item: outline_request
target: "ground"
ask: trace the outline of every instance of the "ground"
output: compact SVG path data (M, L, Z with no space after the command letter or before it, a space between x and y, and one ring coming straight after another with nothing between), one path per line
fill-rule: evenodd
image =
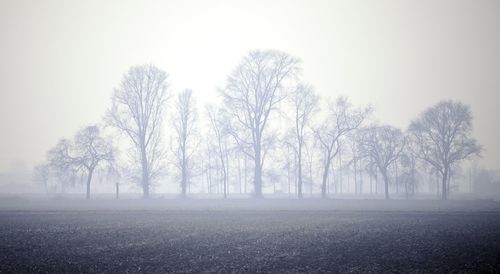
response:
M233 272L426 272L496 272L500 267L500 208L496 202L471 203L453 202L446 203L421 201L411 203L354 201L338 202L264 201L258 206L249 201L205 201L158 201L148 204L120 202L110 206L111 201L92 203L79 202L63 203L19 203L10 207L0 204L0 273L98 273ZM124 206L131 203L135 206Z

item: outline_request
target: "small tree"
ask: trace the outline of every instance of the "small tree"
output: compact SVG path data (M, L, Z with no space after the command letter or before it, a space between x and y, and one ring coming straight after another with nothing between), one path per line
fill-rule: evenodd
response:
M50 177L50 165L45 163L44 164L40 164L38 165L34 168L34 172L35 180L37 180L42 181L45 192L48 193L49 191L48 184Z
M400 158L400 163L402 170L399 181L404 185L406 199L409 199L410 196L416 193L417 189L418 181L418 172L416 164L417 164L415 155L408 149L405 149Z
M109 162L113 161L113 148L108 140L101 136L100 129L96 126L88 126L79 131L76 135L74 141L74 147L73 152L68 154L69 159L73 165L74 165L79 169L83 169L87 176L86 183L86 200L90 199L90 186L94 170L101 164L102 164L106 161Z
M328 115L320 128L316 129L315 135L324 155L323 166L322 184L321 188L322 198L326 198L327 183L332 161L340 151L341 143L341 139L347 134L359 128L362 123L371 112L371 108L354 108L350 103L346 97L339 97L334 103L330 103L328 109Z
M68 139L61 139L55 146L47 152L48 165L53 173L53 175L56 180L56 185L53 186L57 189L57 183L59 183L61 188L61 193L64 193L67 185L76 182L77 172L71 160L68 156L72 147L71 141Z
M49 160L53 166L60 171L69 170L74 170L83 172L86 177L86 200L90 199L90 187L94 171L101 163L113 161L113 148L108 140L101 136L100 129L96 126L88 126L79 131L75 136L74 143L64 139L60 141L56 147L49 152Z
M472 116L469 107L460 102L450 101L442 101L425 111L415 120L411 124L409 129L416 152L417 157L430 164L438 171L441 176L441 199L445 201L448 197L448 188L453 166L470 157L480 155L481 149L476 140L471 137L472 129Z
M388 172L389 168L401 155L406 145L406 139L401 130L390 126L371 126L371 127L364 129L361 136L360 142L363 153L370 157L377 167L384 180L385 199L389 199L389 180L390 178Z

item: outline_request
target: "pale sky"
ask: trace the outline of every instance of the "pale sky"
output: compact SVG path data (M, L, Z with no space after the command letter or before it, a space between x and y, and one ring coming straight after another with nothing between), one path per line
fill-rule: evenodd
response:
M71 137L82 126L100 122L109 104L113 88L118 86L122 76L131 65L152 63L169 73L171 91L176 92L190 87L201 103L216 96L216 88L224 85L226 77L246 52L252 49L280 49L302 59L303 80L309 82L323 98L333 98L340 94L349 96L355 104L371 104L376 108L375 116L379 121L406 129L410 121L426 108L443 99L458 99L471 106L474 117L474 134L485 149L481 163L488 168L500 168L500 1L419 0L369 1L200 1L88 1L0 0L0 171L7 170L15 162L24 161L29 166L43 161L46 152L62 137Z

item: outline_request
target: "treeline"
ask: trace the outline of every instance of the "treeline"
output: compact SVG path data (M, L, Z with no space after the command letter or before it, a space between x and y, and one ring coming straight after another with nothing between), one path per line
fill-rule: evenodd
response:
M354 179L354 193L366 193L367 181L370 193L379 193L378 185L382 182L385 198L389 199L391 190L402 191L409 197L418 190L419 185L432 183L442 199L446 199L454 186L451 179L463 161L480 154L481 148L471 136L472 116L468 106L456 101L442 101L422 112L405 131L392 126L371 122L372 108L368 106L354 106L347 97L320 99L312 86L301 81L300 60L283 52L271 50L248 52L234 69L219 92L220 105L206 105L204 110L198 110L192 90L186 90L175 95L169 90L167 73L152 65L135 66L130 68L112 95L110 107L102 124L120 137L127 145L126 149L117 143L118 136L109 137L103 133L103 127L94 125L81 129L72 140L63 139L47 153L47 162L36 167L36 173L48 191L56 184L63 189L66 184L82 181L86 183L86 196L89 200L93 176L98 169L102 177L115 184L118 198L120 181L132 182L140 186L144 198L149 198L154 186L174 182L180 186L180 195L185 198L195 187L198 192L222 194L224 198L233 193L250 193L259 199L268 191L293 194L300 198L304 196L306 186L310 194L319 193L324 199L331 193L345 193L345 178ZM167 110L174 114L167 116Z

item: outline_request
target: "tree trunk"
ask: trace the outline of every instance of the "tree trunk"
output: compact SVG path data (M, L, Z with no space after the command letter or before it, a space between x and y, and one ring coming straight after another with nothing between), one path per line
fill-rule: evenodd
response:
M230 175L229 154L227 146L227 144L225 144L225 171L226 169L224 176L225 181L224 192L224 198L228 198L227 197L229 193L229 179Z
M291 190L291 185L290 170L290 163L291 165L290 161L288 161L287 166L287 174L288 190L288 195L290 198Z
M333 193L337 193L338 191L338 178L336 178L334 163L334 161L330 161L332 162L330 163L332 172L330 172L332 185L333 189Z
M362 194L363 192L363 176L362 169L359 173L360 178L359 179L359 194Z
M239 155L236 154L238 163L238 174L239 190L239 194L242 194L242 184L241 167L240 160L241 160L239 156Z
M342 152L340 149L339 154L339 192L342 193L343 193L342 186L343 188L343 182L342 165Z
M182 168L182 172L181 170L182 175L180 176L182 176L181 181L181 197L183 197L183 198L187 196L187 192L185 176L184 173L185 173L184 168L183 166Z
M329 174L330 162L331 160L329 154L327 157L327 161L325 165L323 174L322 179L322 183L321 194L323 199L326 198L326 190L328 175Z
M247 194L247 168L248 170L247 164L248 160L247 162L247 156L245 153L244 158L244 193Z
M86 200L89 200L90 198L90 186L93 174L93 169L89 169L91 170L88 170L88 173L86 187Z
M395 179L396 189L396 193L399 194L399 188L398 173L398 168L397 161L393 162L395 163Z
M226 164L228 164L224 162L224 157L221 153L221 157L222 173L223 191L223 196L225 200L227 197L227 175Z
M415 174L415 168L416 167L412 166L412 172L411 170L412 176L411 175L412 181L412 195L416 195L418 192L418 185L416 181ZM414 166L414 163L413 164Z
M182 155L181 164L181 197L184 198L187 196L187 164L186 155L185 146L183 143L181 150Z
M443 200L447 200L447 184L448 180L449 172L447 167L445 167L442 179L442 186L441 199Z
M255 149L255 159L254 164L255 162L254 171L254 196L257 198L263 198L262 191L262 176L261 153L261 149L260 144L256 144Z
M436 177L435 175L436 179L435 177L436 180L435 181L436 185L437 199L441 198L440 197L440 188L439 183L440 185L439 178L439 173L436 169Z
M297 154L298 160L298 186L298 198L303 198L302 189L303 180L302 179L302 146L299 142L298 151L298 156Z
M358 194L358 188L359 190L357 175L357 160L355 160L353 164L354 178L355 195L356 194Z
M370 171L369 177L370 191L370 195L373 194L373 180L371 172Z
M227 197L227 175L225 170L224 169L223 178L223 196L225 200Z
M348 167L347 172L347 191L345 192L350 193L350 184L351 186L350 181L351 177L350 173L350 169Z
M408 184L408 180L405 180L405 197L407 201L409 199L409 195L408 191L409 193Z
M385 198L387 200L389 200L389 180L387 175L387 171L382 171L381 173L383 177L384 182Z
M208 153L208 161L207 165L208 171L208 179L207 177L208 185L208 193L211 194L212 192L212 169L211 165L212 161L211 156L211 152L209 148Z
M142 172L142 181L143 193L143 197L144 199L148 199L150 195L149 190L149 186L150 182L149 181L149 177L148 164L146 154L146 150L145 146L142 146L141 150Z
M222 171L221 167L219 163L216 163L217 178L216 193L219 194L222 192Z
M294 170L293 174L294 190L294 194L297 195L298 195L298 188L297 171L296 173L297 167L297 157L296 153L293 153L294 157L293 165L294 163L293 170Z

